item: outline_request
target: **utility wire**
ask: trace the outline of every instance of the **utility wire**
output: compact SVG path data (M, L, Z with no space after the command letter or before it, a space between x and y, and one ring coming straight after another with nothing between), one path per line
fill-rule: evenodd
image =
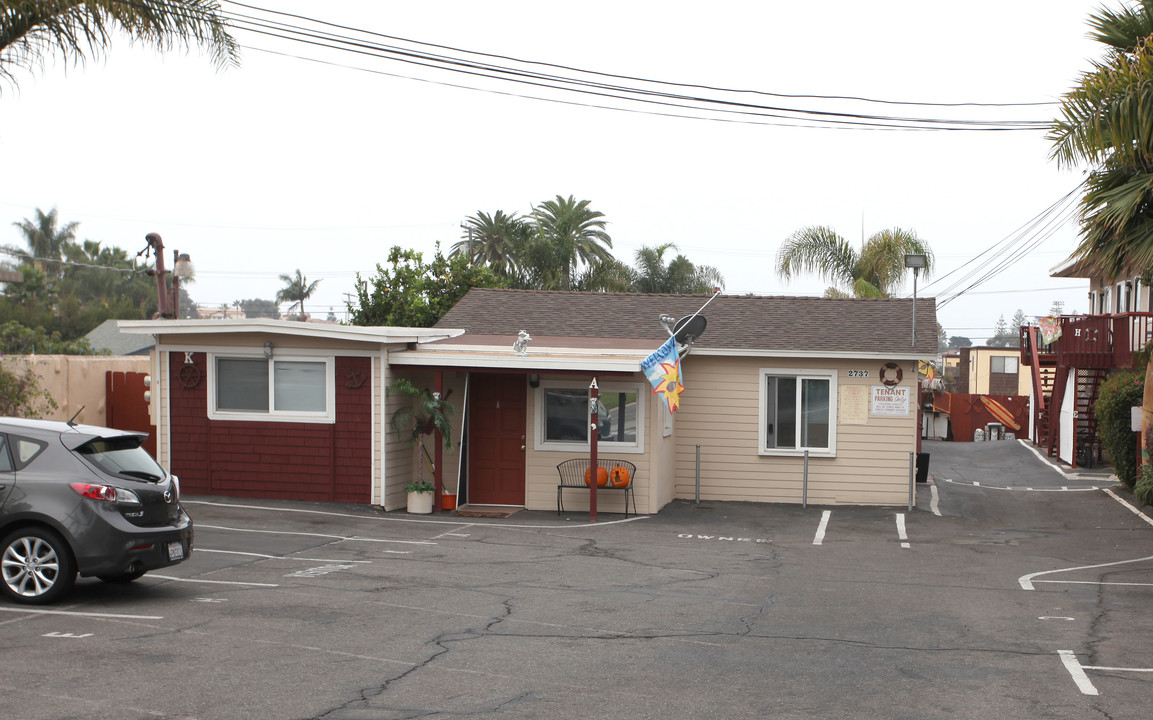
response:
M300 16L238 3L229 3L271 15L293 18L324 27L333 27L370 36L452 51L461 55L506 59L522 64L554 68L577 73L579 77L571 77L401 47L353 38L332 32L239 13L224 13L237 30L329 50L334 50L484 79L649 106L655 105L702 113L816 123L816 127L844 127L897 130L973 130L995 131L1048 129L1049 121L1015 120L974 120L893 116L763 105L720 97L706 97L603 82L589 78L606 77L662 86L712 90L724 93L751 93L782 97L777 94L674 83L615 75L510 58L398 38ZM471 85L461 85L390 73L381 74L485 92L621 111L627 108L561 101L537 96L495 91ZM729 117L701 116L629 110L650 114L756 124L781 124L774 122L733 120ZM290 57L344 67L338 63L280 53ZM902 101L875 101L889 104L934 105L927 103L906 103ZM1025 104L985 105L979 106L1014 107ZM955 107L972 103L940 104ZM839 96L827 96L821 99L834 99ZM364 68L351 68L371 72Z

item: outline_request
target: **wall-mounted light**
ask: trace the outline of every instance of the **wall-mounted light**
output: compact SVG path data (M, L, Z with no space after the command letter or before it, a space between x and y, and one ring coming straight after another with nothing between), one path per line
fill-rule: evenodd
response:
M266 341L263 346L264 353L265 359L271 359L273 356L273 345L270 341Z
M528 374L528 380L530 387L534 388L538 388L540 384L540 374Z

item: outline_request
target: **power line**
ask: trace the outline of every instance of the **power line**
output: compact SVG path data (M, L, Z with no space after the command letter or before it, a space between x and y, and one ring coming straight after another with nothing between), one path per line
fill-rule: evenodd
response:
M466 84L443 82L347 65L260 48L249 49L318 63L462 89L580 106L682 118L774 126L896 130L1002 131L1048 129L1049 121L1021 120L978 120L891 116L757 104L726 96L753 94L786 98L833 99L901 105L951 107L1021 107L1035 104L919 103L874 100L844 96L788 96L780 94L677 83L598 72L483 53L395 37L306 17L234 2L230 4L272 16L286 17L312 24L310 28L268 18L233 12L224 14L237 30L322 48L490 80L634 104L673 108L673 113L574 101L488 89ZM322 28L330 28L417 46L410 48L350 37ZM656 88L686 88L721 93L719 98L670 92ZM647 87L605 82L595 78L608 78L655 86ZM487 62L487 58L501 59L529 67L513 67ZM532 67L561 70L576 76L542 72ZM445 49L457 55L430 52L421 48ZM678 111L690 111L704 115L686 114Z

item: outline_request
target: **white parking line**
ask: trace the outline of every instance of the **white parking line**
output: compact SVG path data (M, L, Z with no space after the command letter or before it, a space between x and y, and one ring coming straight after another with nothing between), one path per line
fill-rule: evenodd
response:
M590 528L645 521L653 516L641 515L613 520L603 520L593 523L551 525L539 524L513 524L503 520L495 520L491 522L478 522L474 519L464 520L436 519L425 519L344 513L293 508L264 506L191 500L183 499L184 504L196 504L209 506L271 511L279 513L288 512L305 513L339 517L400 523L442 524L449 525L472 525L503 529L555 529Z
M1086 674L1083 668L1077 660L1074 653L1068 650L1059 650L1058 653L1062 662L1080 691L1084 694L1089 695L1099 695L1099 693Z
M896 522L899 538L901 541L901 548L911 548L911 544L907 542L908 538L905 521L905 513L897 513L896 518Z
M360 536L349 536L315 533L309 533L288 531L264 530L208 525L198 523L195 527L199 529L203 528L237 532L242 532L281 535L290 535L354 541L419 545L437 545L434 541L411 541L371 538Z
M1070 567L1028 574L1020 577L1018 581L1023 590L1034 590L1034 582L1052 582L1050 581L1035 581L1036 578L1046 575L1075 571L1080 570L1114 566L1145 561L1153 560L1153 556L1144 557L1126 560L1090 565ZM1092 582L1088 584L1102 584L1100 583Z
M363 564L371 564L373 561L340 560L274 555L250 552L231 551L208 549L198 547L194 552L201 553L228 554L273 559L301 561L339 563L343 562Z
M1153 519L1146 515L1141 511L1109 489L1104 489L1105 493L1120 503L1148 524L1153 525Z
M264 587L280 587L276 584L231 581L224 581L190 578L185 578L149 573L147 577L162 579L178 582L223 585L241 586Z
M945 482L961 486L969 485L973 487L979 487L985 489L1008 491L1027 492L1087 492L1102 489L1097 486L1093 486L1081 488L1068 488L1068 486L1062 486L1058 488L1041 488L1027 487L997 486L982 485L980 482L972 481L967 483L946 478Z
M942 516L939 507L939 492L935 483L930 486L931 495L930 510L937 516Z
M146 620L156 620L163 619L163 616L135 615L87 612L55 610L0 607L0 611L25 614L36 614L104 618Z
M831 510L824 510L822 513L822 517L815 537L813 541L813 545L821 545L823 542L831 514Z

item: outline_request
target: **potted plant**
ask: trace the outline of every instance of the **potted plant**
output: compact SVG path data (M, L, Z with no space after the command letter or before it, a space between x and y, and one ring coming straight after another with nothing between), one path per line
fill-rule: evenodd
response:
M419 388L406 378L397 378L386 389L386 395L399 395L409 398L411 402L398 408L392 413L390 425L400 438L408 437L410 444L419 444L417 480L406 485L409 512L430 513L435 489L433 483L423 480L423 467L427 461L432 471L436 470L423 443L424 435L440 431L446 449L452 448L450 416L457 410L447 399L447 393L443 396L426 388Z
M434 492L435 489L433 484L426 481L420 480L408 483L406 487L407 499L407 509L409 513L428 514L432 512Z

